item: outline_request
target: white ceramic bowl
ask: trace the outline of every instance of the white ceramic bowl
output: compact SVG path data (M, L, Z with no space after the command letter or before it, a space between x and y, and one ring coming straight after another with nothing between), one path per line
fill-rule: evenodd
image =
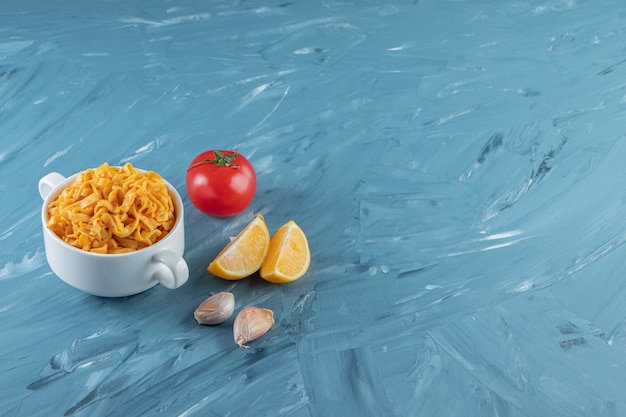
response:
M183 258L185 241L183 204L180 195L172 185L165 181L174 203L176 220L174 227L164 238L152 245L137 251L120 254L98 254L79 249L68 244L47 228L47 208L52 200L76 179L77 174L67 178L56 172L52 172L43 177L39 182L39 192L43 200L41 215L45 250L47 261L52 270L61 280L86 293L106 297L119 297L133 295L144 291L159 283L170 289L178 288L187 281L189 274L188 266Z

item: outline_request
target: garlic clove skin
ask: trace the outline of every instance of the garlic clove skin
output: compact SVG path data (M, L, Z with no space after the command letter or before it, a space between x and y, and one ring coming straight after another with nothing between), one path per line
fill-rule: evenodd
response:
M220 324L229 319L233 315L235 304L235 299L233 294L229 292L220 292L209 297L199 305L194 312L194 316L198 323L204 325L215 325Z
M249 348L244 343L255 340L262 336L270 330L274 323L273 311L268 309L253 306L249 306L242 309L236 316L233 327L233 332L235 343L243 348Z

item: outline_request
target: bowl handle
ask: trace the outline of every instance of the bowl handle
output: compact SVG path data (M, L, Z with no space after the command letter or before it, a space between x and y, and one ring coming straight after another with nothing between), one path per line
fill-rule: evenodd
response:
M158 282L167 288L174 289L180 287L187 282L189 275L189 271L188 266L181 256L170 250L164 250L159 252L152 257L153 261L159 264L153 276Z
M38 184L38 188L41 198L45 200L52 190L62 182L66 179L64 176L56 172L51 172L40 179Z

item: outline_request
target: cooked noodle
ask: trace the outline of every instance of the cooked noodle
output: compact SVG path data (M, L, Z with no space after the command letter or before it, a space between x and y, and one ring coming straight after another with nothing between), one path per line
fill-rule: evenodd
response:
M99 253L124 253L144 248L155 243L167 235L175 223L174 205L168 189L160 175L153 171L141 172L128 163L121 167L111 167L106 162L100 167L83 171L48 207L48 228L69 244L83 250Z

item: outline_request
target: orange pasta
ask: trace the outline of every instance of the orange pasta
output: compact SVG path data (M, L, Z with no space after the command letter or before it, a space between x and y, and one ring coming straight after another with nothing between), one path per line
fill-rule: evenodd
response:
M155 243L164 237L173 227L175 222L174 205L168 189L160 175L152 171L140 172L127 162L123 167L111 167L106 162L101 167L84 171L54 200L48 205L48 228L69 244L83 250L99 253L124 253L144 248Z

